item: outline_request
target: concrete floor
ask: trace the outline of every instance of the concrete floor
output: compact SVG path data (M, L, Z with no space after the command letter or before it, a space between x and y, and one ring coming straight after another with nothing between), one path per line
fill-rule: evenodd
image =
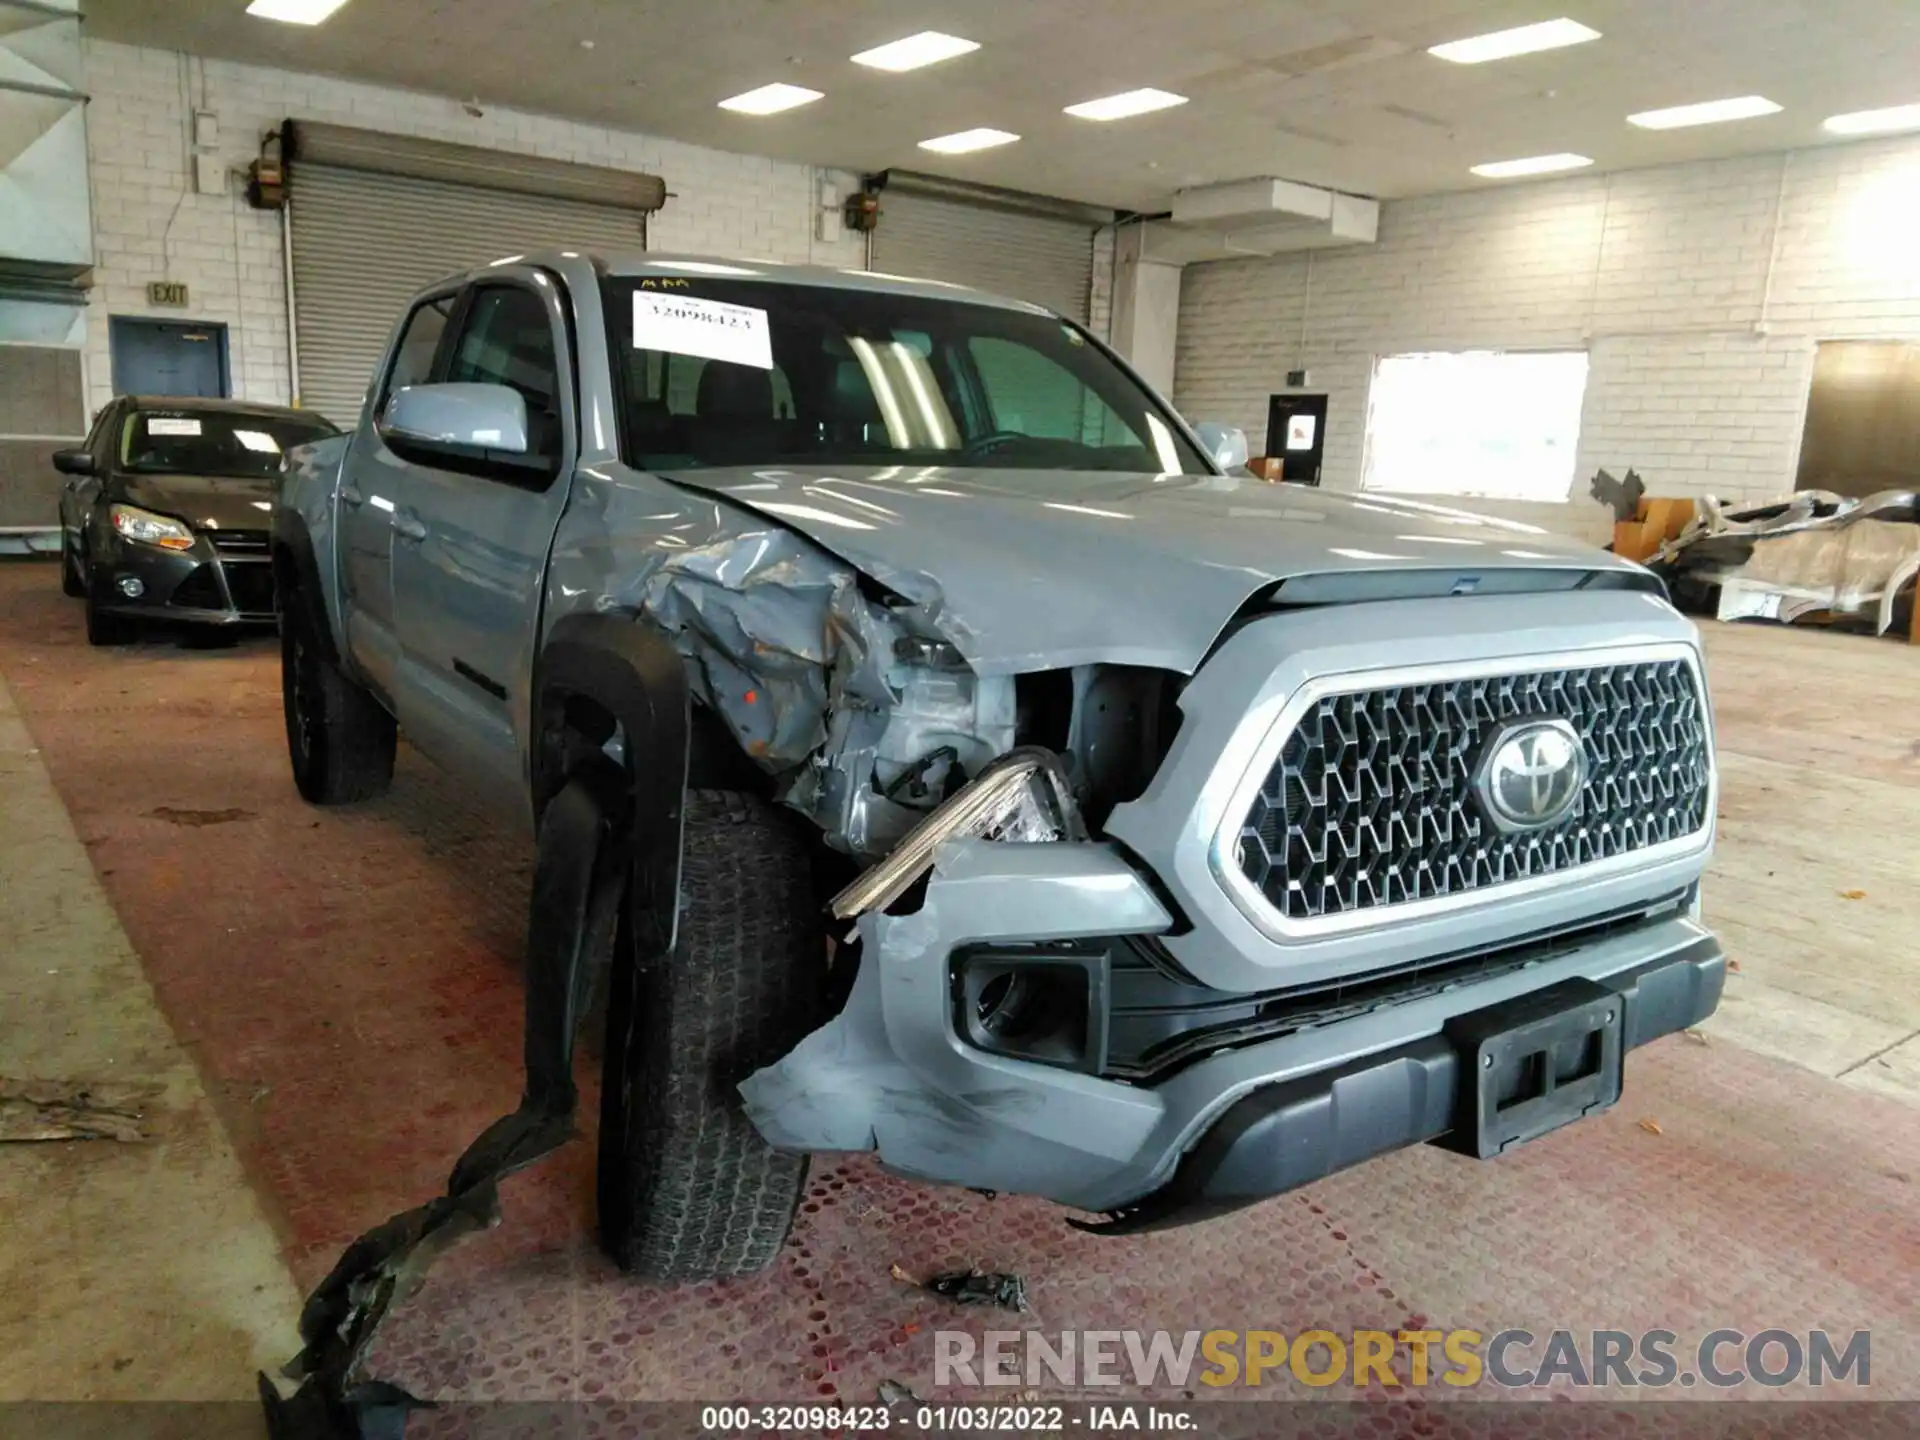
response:
M1913 717L1920 688L1920 647L1802 628L1708 624L1707 636L1722 784L1717 852L1705 896L1706 914L1741 967L1718 1014L1704 1027L1708 1032L1868 1089L1920 1102L1920 949L1912 941L1920 922L1920 722Z
M151 1087L151 1143L35 1143L0 1148L0 1400L206 1400L250 1397L254 1368L282 1362L298 1339L291 1323L299 1299L276 1235L246 1178L190 1059L167 1024L4 684L0 683L0 1032L0 1075Z
M1038 1203L919 1188L857 1161L818 1164L796 1238L770 1274L750 1281L647 1292L617 1276L592 1246L589 1142L507 1185L505 1224L450 1257L382 1335L375 1369L425 1394L467 1398L869 1398L882 1377L928 1380L931 1330L999 1324L896 1285L887 1273L971 1263L1026 1272L1046 1327L1463 1326L1873 1329L1876 1398L1920 1398L1920 957L1911 943L1920 915L1920 736L1911 719L1920 650L1814 632L1713 627L1709 636L1722 762L1721 841L1707 907L1740 967L1703 1039L1673 1038L1634 1054L1620 1107L1487 1166L1427 1149L1397 1155L1233 1218L1130 1242L1083 1237ZM304 808L286 776L273 645L90 651L50 564L0 568L0 954L0 1074L147 1081L161 1087L153 1142L0 1145L0 1399L246 1395L253 1368L290 1354L297 1296L362 1228L438 1191L451 1157L515 1096L519 1006L517 962L529 857L406 751L390 798L345 812Z

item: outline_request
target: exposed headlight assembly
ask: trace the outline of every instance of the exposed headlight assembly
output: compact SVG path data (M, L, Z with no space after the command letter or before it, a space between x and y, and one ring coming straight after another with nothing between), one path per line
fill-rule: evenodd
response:
M123 538L169 550L184 551L194 546L194 536L190 529L179 521L129 505L115 504L110 507L111 520L115 529Z
M837 919L849 919L892 903L930 868L937 847L951 838L971 837L1009 843L1040 843L1082 838L1080 822L1064 772L1052 751L1024 747L994 761L963 789L912 829L891 853L834 897L829 909Z

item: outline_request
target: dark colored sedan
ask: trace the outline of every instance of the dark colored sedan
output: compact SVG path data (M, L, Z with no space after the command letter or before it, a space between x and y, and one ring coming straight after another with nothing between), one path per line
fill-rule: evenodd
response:
M55 453L54 466L67 476L61 495L63 588L86 599L88 638L96 646L124 642L139 618L217 625L273 621L274 605L269 537L273 491L285 450L338 433L323 417L295 410L233 401L120 396L101 412L84 447Z

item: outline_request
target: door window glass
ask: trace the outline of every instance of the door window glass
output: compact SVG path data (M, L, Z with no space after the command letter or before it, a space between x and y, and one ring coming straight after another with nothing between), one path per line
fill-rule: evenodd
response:
M562 429L558 403L559 383L556 349L544 302L532 292L514 287L481 289L474 297L445 377L446 381L503 385L517 391L526 403L530 454L553 459L559 455Z
M418 307L409 319L400 340L387 384L387 394L404 387L426 383L430 379L433 365L454 300L451 295L427 301Z

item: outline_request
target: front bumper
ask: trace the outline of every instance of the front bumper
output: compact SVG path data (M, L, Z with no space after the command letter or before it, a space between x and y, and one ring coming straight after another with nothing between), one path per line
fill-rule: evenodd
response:
M189 551L177 551L96 535L92 549L92 584L101 588L98 609L110 614L194 624L222 626L271 623L275 618L271 562L264 539L247 538L245 551L228 548L237 542L224 536L219 541L202 531ZM122 578L138 579L142 594L129 598L119 586Z
M1571 980L1593 981L1624 997L1623 1043L1630 1048L1697 1022L1717 1006L1726 965L1711 934L1678 911L1529 952L1527 964L1283 1035L1217 1051L1147 1086L993 1054L961 1038L954 1023L949 959L957 949L986 941L1013 944L1166 932L1173 921L1151 888L1115 849L1102 843L1011 845L962 840L943 849L917 912L861 917L861 966L843 1014L739 1087L749 1115L770 1144L800 1151L875 1151L891 1169L923 1179L1046 1197L1078 1209L1115 1214L1121 1227L1140 1228L1250 1203L1394 1148L1437 1137L1450 1129L1462 1081L1446 1028L1450 1020Z
M1441 1139L1454 1129L1466 1077L1459 1048L1442 1034L1325 1070L1256 1088L1221 1114L1181 1159L1169 1183L1096 1228L1102 1233L1138 1233L1222 1214L1315 1181L1341 1169L1409 1145ZM1725 980L1725 960L1716 939L1705 934L1660 958L1605 977L1600 987L1621 997L1624 1010L1623 1048L1630 1049L1698 1023L1716 1009Z

